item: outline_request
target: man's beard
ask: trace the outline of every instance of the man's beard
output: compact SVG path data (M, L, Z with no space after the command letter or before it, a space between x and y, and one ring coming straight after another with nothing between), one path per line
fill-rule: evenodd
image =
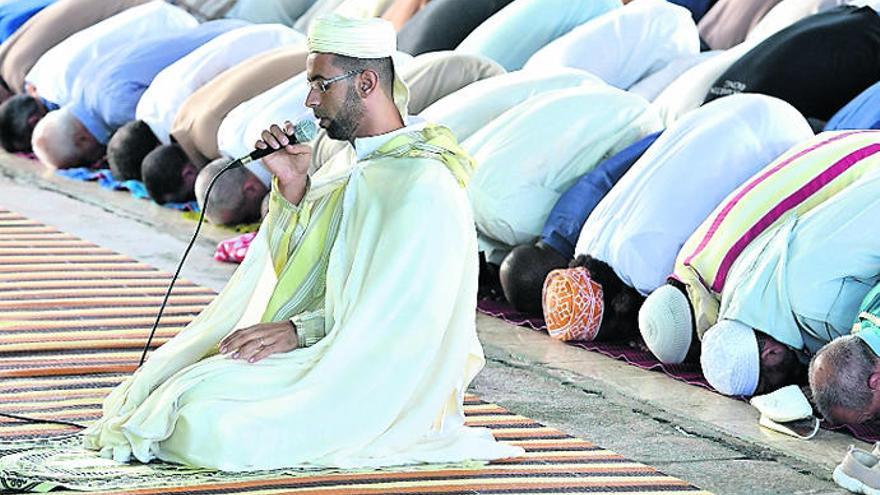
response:
M363 107L361 102L353 85L348 87L345 99L342 106L336 116L330 120L326 130L329 138L336 140L352 142L363 113Z

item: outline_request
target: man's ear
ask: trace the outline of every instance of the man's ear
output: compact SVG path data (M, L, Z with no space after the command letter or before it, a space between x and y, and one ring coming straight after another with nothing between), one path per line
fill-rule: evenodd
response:
M768 338L765 342L760 354L760 362L770 366L774 366L780 364L784 358L785 349L784 346ZM880 385L879 381L877 385Z
M378 74L372 70L364 70L360 75L357 85L358 92L363 98L368 96L378 87Z
M192 181L193 184L200 171L190 162L186 162L181 171L181 178L185 181Z
M250 176L243 182L242 189L243 193L246 198L257 200L262 200L263 195L266 193L265 188L261 182L255 176Z
M880 391L880 372L875 372L870 375L868 379L868 388L875 392Z

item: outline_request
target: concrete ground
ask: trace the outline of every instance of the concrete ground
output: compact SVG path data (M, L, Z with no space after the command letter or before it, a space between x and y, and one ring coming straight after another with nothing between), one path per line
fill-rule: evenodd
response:
M808 494L845 493L831 481L831 472L850 444L871 448L845 435L822 430L812 441L799 441L758 427L756 411L747 404L672 380L660 373L644 371L609 358L557 342L545 335L478 314L478 329L489 363L472 386L482 398L615 451L718 494ZM0 154L0 206L133 257L169 272L174 270L196 224L175 212L115 191L101 190L96 184L73 182L39 169L34 162ZM236 266L213 261L212 255L216 242L234 235L231 231L206 225L182 272L185 278L219 290Z

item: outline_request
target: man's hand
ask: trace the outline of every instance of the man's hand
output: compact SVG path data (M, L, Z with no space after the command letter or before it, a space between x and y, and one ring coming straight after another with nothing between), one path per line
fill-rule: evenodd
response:
M220 343L220 354L231 354L231 359L241 359L254 363L272 354L288 352L298 347L298 338L295 326L289 321L270 323L263 323L237 330L223 339Z
M311 162L312 150L310 146L305 144L291 144L291 137L294 127L290 121L285 121L283 129L276 124L261 133L261 139L255 143L255 148L260 149L272 148L279 151L262 158L263 163L278 180L281 194L289 201L294 204L298 204L305 192L308 170Z

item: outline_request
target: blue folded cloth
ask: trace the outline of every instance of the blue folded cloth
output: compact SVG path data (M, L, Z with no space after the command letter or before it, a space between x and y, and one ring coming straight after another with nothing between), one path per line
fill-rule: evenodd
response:
M96 181L101 187L111 190L116 190L129 191L132 196L141 199L150 199L149 195L144 185L141 181L134 180L118 181L114 179L110 169L92 169L83 167L81 168L62 169L56 171L56 174L70 179L81 181ZM167 203L162 206L182 211L199 211L196 201L191 201L182 203Z

